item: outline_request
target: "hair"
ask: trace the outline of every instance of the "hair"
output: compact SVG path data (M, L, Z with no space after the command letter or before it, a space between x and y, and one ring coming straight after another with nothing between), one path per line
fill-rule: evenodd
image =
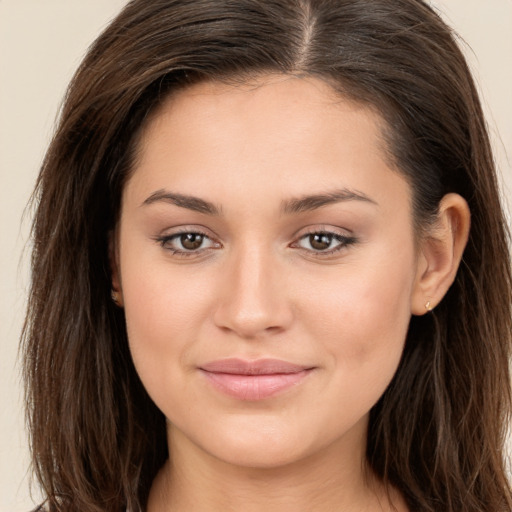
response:
M500 512L512 510L512 494L506 473L504 444L511 405L510 377L512 284L507 233L487 131L475 86L454 34L428 5L418 0L131 0L90 48L68 89L58 126L43 163L34 194L32 281L23 338L27 414L34 470L46 498L48 511L136 512L145 510L151 483L168 456L164 416L151 401L137 375L129 351L123 311L112 303L108 237L117 224L123 187L133 167L139 137L147 119L173 91L205 80L243 83L255 77L274 73L323 79L342 96L375 109L384 118L387 147L396 168L411 185L415 225L419 230L435 219L441 198L450 191L464 196L471 210L471 232L455 282L434 312L411 320L402 360L390 385L370 413L367 448L367 465L384 482L399 489L411 510L425 512Z

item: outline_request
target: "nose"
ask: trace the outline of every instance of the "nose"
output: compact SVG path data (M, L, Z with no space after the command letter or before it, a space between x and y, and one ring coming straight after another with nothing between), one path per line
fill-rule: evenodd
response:
M239 250L226 263L226 270L218 277L222 282L214 317L215 324L221 329L233 332L244 339L252 339L286 330L291 324L293 317L293 311L290 299L287 295L286 272L278 266L276 259L270 252L254 246Z

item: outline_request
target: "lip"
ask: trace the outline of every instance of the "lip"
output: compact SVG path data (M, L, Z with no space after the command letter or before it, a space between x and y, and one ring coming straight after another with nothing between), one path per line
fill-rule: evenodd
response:
M301 383L311 372L315 368L275 359L263 359L250 361L234 358L209 362L199 368L210 384L217 390L227 395L240 400L252 401L263 400L274 396Z

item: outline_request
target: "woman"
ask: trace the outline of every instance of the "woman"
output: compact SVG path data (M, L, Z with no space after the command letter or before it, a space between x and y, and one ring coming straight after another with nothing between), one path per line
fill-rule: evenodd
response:
M503 443L510 410L511 286L507 237L485 125L473 81L450 32L431 9L419 0L134 1L130 2L93 45L70 86L58 128L39 177L34 228L33 280L24 338L28 412L35 469L51 511L314 510L509 511L512 498L505 471Z

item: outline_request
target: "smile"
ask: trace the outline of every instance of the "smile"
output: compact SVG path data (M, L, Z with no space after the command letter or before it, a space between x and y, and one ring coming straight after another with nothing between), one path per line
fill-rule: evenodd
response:
M273 396L301 383L311 372L313 368L298 365L281 360L265 359L254 361L246 361L238 359L225 359L205 364L199 369L214 388L219 391L238 400L255 401L262 400Z

